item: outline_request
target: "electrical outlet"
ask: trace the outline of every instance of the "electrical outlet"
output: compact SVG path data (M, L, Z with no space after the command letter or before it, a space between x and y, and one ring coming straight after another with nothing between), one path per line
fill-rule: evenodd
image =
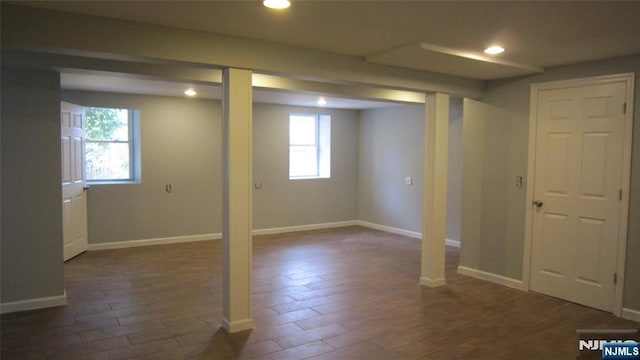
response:
M521 189L523 186L523 177L521 176L516 176L515 182L515 186L517 189Z

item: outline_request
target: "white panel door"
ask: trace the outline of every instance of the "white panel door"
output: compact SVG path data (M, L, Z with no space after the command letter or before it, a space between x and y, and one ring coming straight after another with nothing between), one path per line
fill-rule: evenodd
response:
M62 172L62 199L63 221L63 238L64 260L65 261L87 250L88 246L87 229L87 204L85 182L84 154L86 121L84 115L84 109L76 105L62 102L61 107L61 150Z
M607 311L613 311L615 290L614 276L616 269L620 212L620 190L622 186L624 111L626 83L620 82L542 91L538 92L533 224L530 286L532 290Z

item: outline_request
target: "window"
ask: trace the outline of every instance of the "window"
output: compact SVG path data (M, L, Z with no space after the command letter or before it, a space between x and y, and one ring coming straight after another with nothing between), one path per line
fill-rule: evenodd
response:
M104 108L91 107L84 110L87 123L86 133L85 158L86 181L103 182L133 181L139 178L136 166L139 162L136 139L137 119L137 111L126 109Z
M289 125L289 146L290 150L289 159L289 179L326 178L330 178L330 116L326 115L304 114L290 114Z

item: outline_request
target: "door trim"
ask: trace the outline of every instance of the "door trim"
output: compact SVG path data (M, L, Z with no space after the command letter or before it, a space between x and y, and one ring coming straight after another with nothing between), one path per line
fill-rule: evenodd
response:
M613 312L615 316L622 317L627 241L631 163L634 104L634 73L619 74L550 82L531 84L530 104L527 178L525 212L525 223L523 269L523 288L530 291L530 275L533 227L533 209L532 204L534 193L537 118L538 93L541 91L610 83L615 82L624 82L626 86L626 111L624 119L622 182L621 187L623 192L620 208L620 218L616 266L617 280L615 287Z

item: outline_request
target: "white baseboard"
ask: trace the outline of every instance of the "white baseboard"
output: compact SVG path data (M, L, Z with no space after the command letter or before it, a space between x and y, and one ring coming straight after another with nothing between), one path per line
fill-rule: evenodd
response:
M292 232L314 230L334 228L344 227L351 226L359 225L357 221L346 221L325 223L294 226L272 228L260 229L253 230L252 233L254 235L265 235L278 234Z
M255 328L254 323L252 318L231 322L229 322L226 318L222 318L222 327L229 333L233 333L251 329Z
M479 279L495 283L501 285L520 290L526 291L526 290L522 281L510 278L500 275L466 267L462 266L458 266L457 270L459 274L470 276Z
M373 229L401 235L409 237L421 239L422 235L421 233L403 229L393 227L369 222L360 220L355 221L357 225Z
M113 242L92 244L88 244L88 250L100 250L115 249L135 247L179 243L210 240L221 239L221 233L216 233L214 234L206 234L194 235L180 236L157 238L134 240Z
M622 311L622 318L629 320L640 322L640 311L627 308L623 308Z
M88 250L101 250L116 249L145 246L171 244L188 242L212 240L218 240L222 238L222 233L220 233L167 237L113 242L92 244L88 244ZM358 225L357 221L344 221L338 222L305 225L273 228L252 230L252 235L261 235L285 233L290 232L313 230L342 227Z
M402 235L409 237L420 239L422 238L422 233L403 229L378 224L364 221L360 220L356 220L358 226L359 225L365 227L383 231L397 234ZM460 248L460 241L451 239L445 239L445 245Z
M360 220L345 221L315 224L270 228L252 230L252 235L268 235L302 231L325 229L352 226L361 226L414 238L421 239L422 235L421 233L403 229L372 223ZM179 243L212 240L218 240L222 238L222 233L205 234L167 237L122 241L91 244L88 245L88 250L101 250L116 249L145 246L159 245ZM446 246L460 247L460 241L448 239L446 239Z
M0 314L10 313L14 312L32 310L51 307L62 306L66 305L67 301L66 292L62 295L22 300L13 302L3 303L0 304Z
M459 248L461 247L461 244L459 240L447 239L449 238L445 239L445 244L448 246Z
M443 286L447 283L446 282L444 278L436 279L432 279L424 277L421 277L419 283L420 281L420 285L426 286L432 288Z

